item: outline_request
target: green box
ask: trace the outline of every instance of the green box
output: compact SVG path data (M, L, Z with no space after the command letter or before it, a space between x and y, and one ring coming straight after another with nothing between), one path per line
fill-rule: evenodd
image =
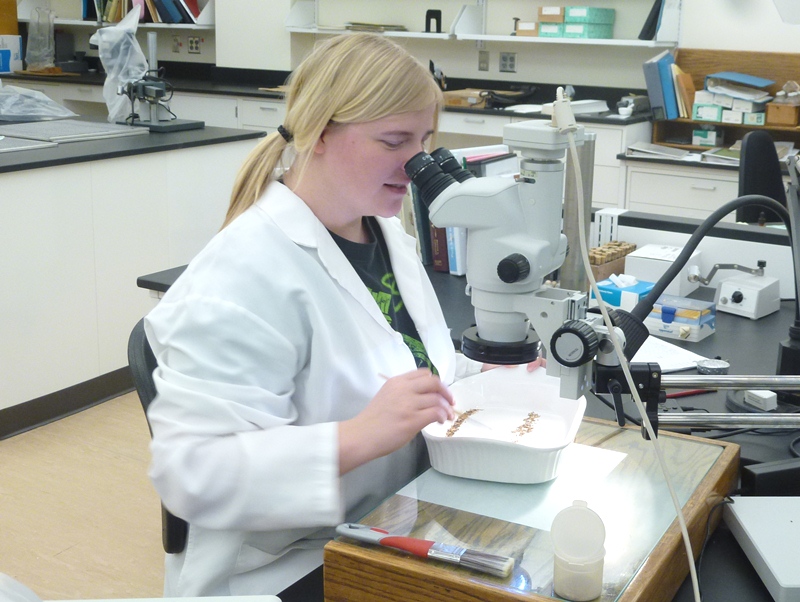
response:
M749 125L765 126L765 113L760 112L758 113L744 113L744 124Z
M607 8L601 8L582 6L569 6L565 8L564 23L588 23L609 25L613 25L615 21L615 9Z
M568 38L581 38L604 39L609 39L613 38L613 25L606 24L584 23L565 23L563 25L563 37Z
M564 37L564 23L539 22L539 37Z
M692 119L698 121L721 122L723 107L718 105L694 103L692 114Z

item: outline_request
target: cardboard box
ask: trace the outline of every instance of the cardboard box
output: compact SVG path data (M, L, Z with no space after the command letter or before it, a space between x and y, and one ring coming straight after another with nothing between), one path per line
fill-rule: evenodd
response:
M744 112L726 109L723 109L722 114L722 123L739 124L743 123Z
M11 73L23 70L23 66L22 37L18 35L2 35L0 38L0 73Z
M556 6L541 6L538 10L538 22L557 23L564 23L565 11L564 7Z
M724 138L723 132L721 131L701 129L694 129L692 136L692 144L696 146L711 147L722 146Z
M627 256L626 261L626 273L643 281L657 282L673 263L683 249L677 247L655 244L649 244L641 247ZM677 275L663 292L665 294L684 297L699 287L699 282L689 282L688 277L690 271L700 271L701 251L695 250Z
M601 39L609 39L613 38L613 25L588 23L565 23L563 25L563 37L568 38Z
M463 90L444 91L445 106L475 108L485 108L486 98L480 95L485 90L477 89L461 89Z
M538 22L517 22L516 36L538 37L538 30L539 26Z
M734 100L732 96L726 95L727 94L713 93L713 99L712 104L718 105L724 108L732 108Z
M779 125L796 126L798 123L798 117L800 114L800 106L785 104L768 103L766 106L766 123L770 125Z
M714 104L714 93L704 89L694 91L695 95L694 102L697 104Z
M733 110L740 111L747 113L755 113L764 112L766 108L766 103L762 102L755 102L738 98L734 98L731 107Z
M563 31L564 25L563 23L541 22L539 25L539 37L563 37Z
M564 23L587 23L613 25L615 20L615 9L609 8L601 8L582 6L569 6L565 8L564 19Z
M693 106L692 117L693 120L698 121L721 122L723 107L712 104L702 104L695 102Z
M748 113L744 113L744 118L743 123L747 125L753 125L764 126L766 122L766 115L764 112L756 113Z

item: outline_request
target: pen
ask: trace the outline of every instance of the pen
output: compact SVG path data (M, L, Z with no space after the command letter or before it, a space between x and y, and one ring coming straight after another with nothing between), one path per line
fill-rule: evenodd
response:
M687 390L679 391L671 393L667 393L666 397L669 399L679 398L693 396L702 394L707 393L715 392L717 389L693 389L691 390Z

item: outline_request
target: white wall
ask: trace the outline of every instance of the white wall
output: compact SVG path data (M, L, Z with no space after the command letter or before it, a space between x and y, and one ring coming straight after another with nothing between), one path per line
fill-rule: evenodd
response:
M772 0L683 0L680 46L687 48L696 48L726 50L740 50L793 53L800 52L800 25L787 24L783 23Z

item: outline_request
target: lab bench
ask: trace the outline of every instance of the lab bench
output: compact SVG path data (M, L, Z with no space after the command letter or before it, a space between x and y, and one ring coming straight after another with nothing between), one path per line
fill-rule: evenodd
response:
M544 593L522 592L479 577L465 577L457 570L438 566L434 575L425 563L386 552L335 541L327 553L337 567L325 577L341 595L366 596L364 580L374 579L368 588L377 597L360 599L437 599L430 592L437 592L448 599L539 600ZM466 485L484 489L482 494L455 489L450 477L428 472L407 488L385 502L363 521L372 520L380 526L395 528L401 523L413 535L437 525L441 530L452 526L475 546L484 542L477 534L481 529L512 534L520 554L528 553L535 557L544 537L534 527L516 524L493 501L492 484ZM713 498L736 489L730 473L741 465L790 459L788 444L798 432L765 434L742 433L716 441L668 434L662 428L663 438L675 453L705 456L707 466L693 468L676 455L670 465L681 467L681 477L694 479L692 487L682 494L694 523L695 549ZM731 364L730 373L774 375L779 341L786 338L794 317L795 301L783 301L779 311L756 321L730 314L718 313L716 334L698 342L669 341L707 357L721 356ZM706 597L734 602L770 602L772 598L727 526L721 522L708 541L700 574L700 583ZM672 571L685 569L686 557L680 553L674 525L650 541L661 555L653 557L659 568L648 558L640 572L645 575L630 582L643 597L629 599L665 599L650 596L660 584L673 590L680 583L674 602L691 602L694 598L688 577L682 582ZM474 323L473 310L465 291L466 279L426 268L457 344L462 331ZM614 412L589 394L584 423L576 440L591 445L607 436L618 443L623 437L624 445L642 446L639 429L620 430L613 424ZM615 497L626 511L616 516L610 528L632 529L644 516L657 522L652 506L655 502L665 514L665 492L654 497L650 491L647 495ZM138 277L137 285L156 294L165 293L186 267L182 266ZM682 399L681 403L709 412L728 412L725 392L719 391ZM471 500L486 506L489 516L462 506ZM720 435L718 431L696 431L692 434L701 437ZM521 572L515 579L521 583L529 578ZM432 588L420 593L419 581ZM633 470L645 470L632 458ZM662 575L652 583L647 573ZM784 406L780 411L797 411L792 406ZM410 529L417 520L419 532ZM691 495L701 490L701 498ZM360 578L353 576L357 566Z

